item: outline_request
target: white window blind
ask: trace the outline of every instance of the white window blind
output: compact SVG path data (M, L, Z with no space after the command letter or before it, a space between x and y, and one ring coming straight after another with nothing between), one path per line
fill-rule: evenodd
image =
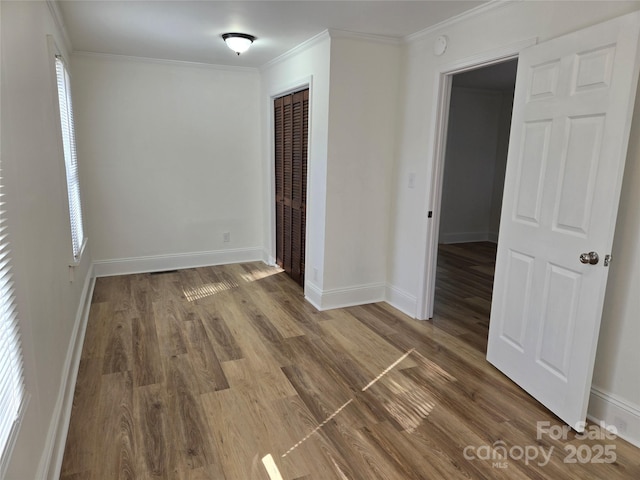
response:
M14 301L12 275L10 264L10 252L7 237L5 221L4 204L1 191L2 177L0 177L0 449L2 453L0 465L4 468L7 464L11 441L15 432L14 427L18 425L25 394L23 374L23 366L19 330Z
M73 114L70 86L70 80L68 71L62 57L56 55L56 69L59 105L67 184L72 240L72 244L74 260L78 261L80 256L84 238L83 222L80 195Z

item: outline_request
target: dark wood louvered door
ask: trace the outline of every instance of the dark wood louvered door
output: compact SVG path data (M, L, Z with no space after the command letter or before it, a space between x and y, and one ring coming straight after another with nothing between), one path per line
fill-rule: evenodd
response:
M276 262L293 280L304 286L307 171L308 122L309 89L305 89L274 100L275 146L275 182L276 222Z

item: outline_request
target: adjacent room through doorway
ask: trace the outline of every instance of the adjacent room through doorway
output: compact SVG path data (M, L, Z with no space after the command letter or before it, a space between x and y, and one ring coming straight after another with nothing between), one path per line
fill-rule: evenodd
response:
M486 352L494 270L504 183L517 65L517 59L453 75L451 90L440 216L434 310L433 322L453 335L462 337L476 349Z

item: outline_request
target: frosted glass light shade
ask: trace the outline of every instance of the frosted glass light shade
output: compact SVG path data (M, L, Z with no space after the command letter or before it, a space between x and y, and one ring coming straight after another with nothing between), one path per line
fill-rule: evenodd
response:
M255 37L251 35L238 33L227 33L222 35L223 40L224 40L228 47L239 55L244 52L247 51L255 39Z

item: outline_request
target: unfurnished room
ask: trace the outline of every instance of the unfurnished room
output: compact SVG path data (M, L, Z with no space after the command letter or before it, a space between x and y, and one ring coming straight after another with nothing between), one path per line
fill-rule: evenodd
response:
M10 480L86 480L149 479L185 480L640 479L640 145L640 1L437 0L427 1L0 0L0 478Z

